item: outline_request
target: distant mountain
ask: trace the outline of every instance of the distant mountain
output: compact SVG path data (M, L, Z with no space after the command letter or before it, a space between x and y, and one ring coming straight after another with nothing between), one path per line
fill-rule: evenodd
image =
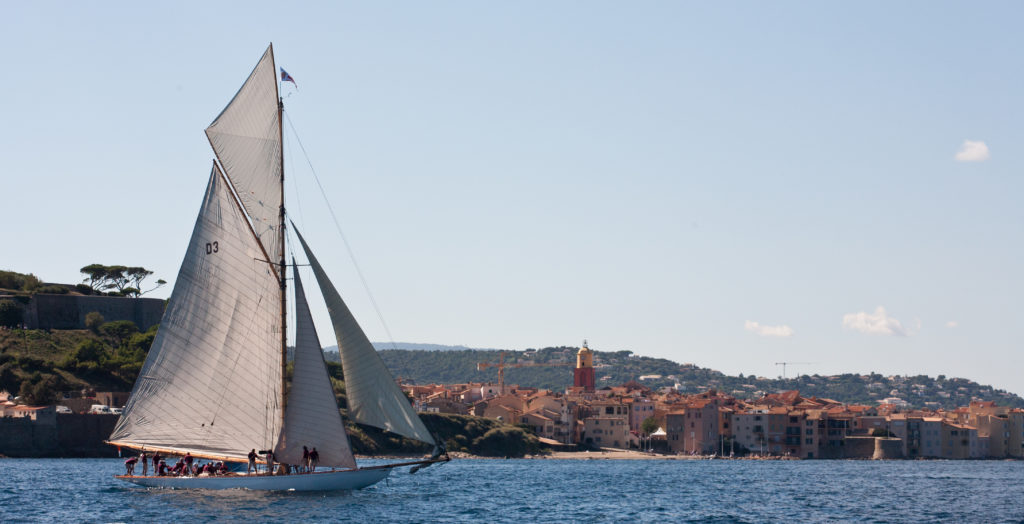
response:
M462 351L471 350L498 351L498 349L488 348L472 348L460 345L447 345L423 343L397 342L371 342L378 351L398 349L428 351ZM338 345L333 345L322 348L324 352L338 352Z

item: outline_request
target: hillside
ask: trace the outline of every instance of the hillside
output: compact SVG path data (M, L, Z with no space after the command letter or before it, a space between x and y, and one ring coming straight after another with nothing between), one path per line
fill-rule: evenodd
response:
M879 374L804 375L783 380L745 376L729 376L717 371L688 364L682 365L668 360L635 355L628 351L610 352L597 351L594 355L598 387L622 384L634 380L652 388L677 385L683 393L697 393L713 388L738 398L753 399L765 393L796 389L806 396L814 396L854 404L875 404L885 398L899 397L914 407L939 407L950 409L968 404L972 400L994 400L1000 405L1024 408L1024 399L1015 394L963 378L918 376L883 376ZM379 353L396 377L421 383L497 382L497 371L492 368L477 372L477 362L498 362L499 352L486 350L446 351L387 350ZM563 367L527 367L505 369L506 383L556 390L562 390L573 383L571 366ZM529 362L543 363L572 362L577 348L553 347L536 350L506 352L506 363Z
M156 328L140 334L130 322L118 321L102 324L95 332L87 330L20 330L0 329L0 388L21 396L29 404L41 405L56 402L61 392L88 389L103 391L123 391L130 390L155 335ZM448 449L488 456L518 456L539 451L539 443L536 437L523 429L496 421L456 415L438 414L423 414L423 421L429 429L446 440ZM373 454L430 452L428 446L378 429L349 422L347 428L352 448L358 453ZM347 406L340 366L329 362L328 369L343 415Z
M89 388L101 391L127 391L131 388L155 336L156 327L141 333L132 322L125 321L103 323L94 330L18 330L0 329L0 388L24 397L31 404L46 404L52 402L59 392Z
M883 376L878 374L804 375L784 380L743 376L729 376L717 371L688 364L682 365L669 360L635 355L628 351L610 352L595 351L596 378L599 387L637 381L651 388L677 386L683 393L697 393L713 388L738 398L753 399L765 393L796 389L806 396L828 398L847 403L874 404L888 397L902 398L914 407L940 407L949 409L968 404L972 400L994 400L1000 405L1024 408L1024 400L1017 395L963 378L916 376ZM0 330L0 389L30 396L37 401L47 401L57 392L87 388L121 391L131 388L155 334L155 329L140 333L130 321L106 322L94 330ZM398 349L380 351L381 357L396 377L417 383L497 382L497 369L476 370L478 362L498 362L498 350L420 350ZM544 349L506 352L506 363L552 363L560 366L507 368L506 383L561 391L572 384L572 365L577 347L550 347ZM337 352L325 352L325 358L337 362Z

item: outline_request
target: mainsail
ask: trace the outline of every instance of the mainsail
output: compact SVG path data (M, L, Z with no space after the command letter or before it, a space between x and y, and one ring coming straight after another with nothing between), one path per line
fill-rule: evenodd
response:
M109 441L113 444L244 460L249 450L271 447L280 433L281 409L280 284L226 182L215 163L189 245L158 332L123 413Z
M394 379L309 248L305 241L292 224L312 268L326 302L336 336L344 372L349 418L356 422L384 429L414 439L434 445L434 439L412 407L408 399L397 385Z
M347 437L323 357L323 353L306 299L298 271L294 271L294 282L296 318L296 334L292 383L288 393L284 426L274 454L278 461L290 464L302 464L302 447L316 448L320 457L319 464L325 466L355 468L356 464Z
M280 207L282 203L281 129L278 112L279 104L272 45L267 50L247 80L231 101L206 130L209 141L251 220L255 231L267 252L273 257L279 253L279 237Z
M281 124L273 51L271 46L230 103L206 130L216 156L199 215L160 326L126 406L107 443L172 455L245 462L251 449L272 450L278 462L293 465L302 463L302 446L318 451L320 465L344 470L302 475L255 474L203 475L126 475L117 477L146 487L233 488L313 491L363 488L384 479L393 467L414 466L411 471L448 459L447 455L411 462L357 469L298 272L294 272L296 307L296 342L293 381L285 400L286 312L286 275ZM351 419L429 443L435 443L304 242L304 247L325 297L342 352Z

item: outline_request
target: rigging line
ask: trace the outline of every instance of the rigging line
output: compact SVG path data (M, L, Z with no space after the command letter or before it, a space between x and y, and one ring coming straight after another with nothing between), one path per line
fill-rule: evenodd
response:
M300 218L302 223L305 223L304 216L304 211L300 201L297 183L297 176L292 176L288 178L291 180L293 187L293 191L296 207L298 207ZM290 155L286 157L289 164L289 170L291 173L295 173L294 165L294 161ZM288 214L288 210L286 208L286 214ZM292 129L293 133L294 136L294 129ZM294 137L297 141L297 136Z
M343 232L339 221L316 172L296 130L288 114L284 113L285 117L313 175L315 181L327 206L337 230L345 246L349 256L374 309L393 349L397 349L394 338L372 293L365 277L357 261L353 251L346 237Z

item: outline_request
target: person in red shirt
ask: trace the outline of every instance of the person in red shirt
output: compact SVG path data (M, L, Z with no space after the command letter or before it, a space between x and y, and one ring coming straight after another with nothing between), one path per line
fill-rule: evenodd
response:
M126 475L129 476L133 476L135 464L139 461L138 457L132 457L126 460L125 459Z

